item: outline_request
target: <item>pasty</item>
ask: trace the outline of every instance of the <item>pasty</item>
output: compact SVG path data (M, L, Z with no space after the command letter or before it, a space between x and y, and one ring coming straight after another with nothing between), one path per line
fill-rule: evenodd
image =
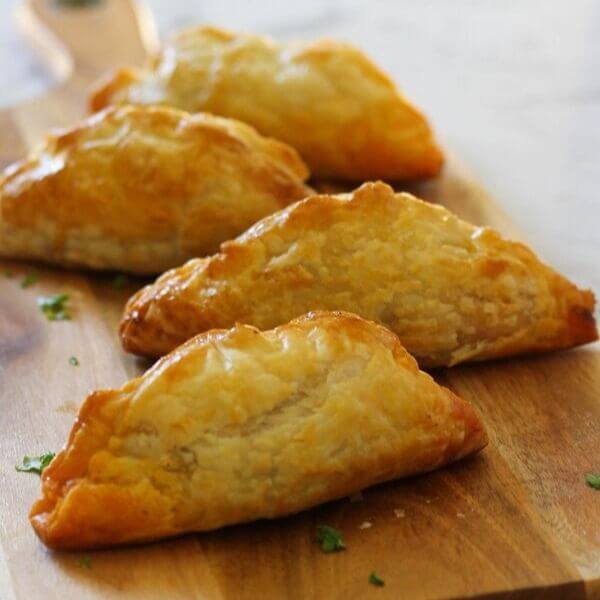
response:
M191 336L214 327L227 328L240 321L266 330L312 310L345 310L385 325L398 335L404 346L424 367L451 365L466 361L565 348L597 339L593 293L581 290L540 261L526 245L506 240L491 229L472 226L441 207L423 202L407 194L396 194L384 183L367 183L349 195L317 195L297 203L259 222L236 240L223 244L220 253L205 259L194 260L161 276L155 283L141 290L128 302L120 327L123 346L130 352L152 356L163 355Z
M285 141L298 150L315 176L358 181L379 178L393 180L427 177L438 173L444 160L424 117L396 88L392 81L361 52L348 44L327 40L305 43L279 44L267 38L233 33L210 27L199 27L181 33L170 40L146 70L121 69L99 84L91 99L91 109L96 110L116 103L167 104L192 112L205 111L247 122L263 134Z
M262 137L246 124L205 114L192 115L165 107L117 107L93 116L75 127L49 135L44 145L24 161L8 168L0 178L0 257L34 259L65 266L79 266L155 275L190 258L215 252L221 242L237 235L259 219L305 196L307 169L294 150L280 142Z
M163 359L141 377L116 390L95 392L84 402L65 448L42 474L42 497L33 507L30 516L33 527L47 546L63 549L96 547L155 539L187 532L208 530L235 523L290 514L333 499L356 493L367 486L407 475L432 470L480 450L488 441L480 416L472 406L422 372L390 331L356 316L342 313L311 314L265 333L246 325L199 335Z

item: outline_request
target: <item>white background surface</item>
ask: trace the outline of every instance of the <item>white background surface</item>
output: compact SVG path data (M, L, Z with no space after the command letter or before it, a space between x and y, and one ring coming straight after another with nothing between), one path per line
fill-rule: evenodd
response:
M191 24L201 22L271 34L279 39L334 36L356 43L394 77L400 88L426 112L443 142L462 159L505 208L537 251L547 260L582 285L592 287L600 294L600 196L600 0L424 0L411 2L398 0L302 0L298 2L211 0L149 0L162 35ZM0 105L15 103L42 90L53 82L21 38L12 13L19 0L0 0Z

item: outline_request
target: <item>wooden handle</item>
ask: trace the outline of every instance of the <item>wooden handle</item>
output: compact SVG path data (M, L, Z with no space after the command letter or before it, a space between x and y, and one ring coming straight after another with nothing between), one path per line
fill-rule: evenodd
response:
M141 65L157 45L154 23L147 7L132 0L101 0L78 2L63 0L24 0L18 10L19 23L32 44L36 46L52 71L62 80L75 76L90 80L108 70L123 65Z
M90 86L101 74L123 65L141 65L158 46L153 20L145 4L131 0L99 0L86 2L71 0L24 0L17 8L17 19L28 40L37 50L59 83L42 95L23 102L18 105L0 110L0 168L22 157L27 150L38 143L44 132L50 127L71 125L87 112L86 100Z

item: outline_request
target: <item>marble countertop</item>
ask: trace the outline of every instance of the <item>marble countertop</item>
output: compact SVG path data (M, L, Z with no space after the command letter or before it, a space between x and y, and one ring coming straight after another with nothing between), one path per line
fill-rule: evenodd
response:
M201 22L271 34L279 39L336 36L358 45L394 77L400 88L426 112L443 142L468 165L479 180L491 191L525 234L536 250L548 261L581 284L600 292L600 232L600 3L596 0L549 1L545 0L506 0L497 3L478 0L424 0L418 3L401 0L304 0L300 3L277 3L266 0L253 0L251 10L246 0L221 0L217 3L186 0L149 0L162 35L184 26ZM0 106L17 102L44 90L52 81L20 35L12 13L19 0L2 0L0 7Z

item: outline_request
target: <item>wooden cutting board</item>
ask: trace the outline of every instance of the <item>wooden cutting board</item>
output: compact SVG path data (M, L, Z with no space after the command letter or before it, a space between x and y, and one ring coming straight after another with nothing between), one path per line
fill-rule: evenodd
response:
M362 501L341 500L287 519L251 524L134 548L88 553L53 553L46 550L30 529L26 514L39 492L39 477L14 471L22 456L58 449L64 443L80 403L92 388L118 386L148 366L120 351L115 329L124 301L142 282L132 282L125 291L112 288L111 277L48 269L44 266L4 262L15 273L10 279L0 275L0 600L69 599L136 599L407 598L503 597L518 598L600 598L600 494L584 484L585 473L600 470L600 349L598 345L542 357L493 362L438 371L435 377L481 408L490 432L491 444L480 456L441 471L364 491ZM146 16L126 0L111 0L93 8L59 9L48 0L30 0L20 12L20 21L41 46L52 67L67 78L46 96L0 113L0 159L4 164L21 156L48 126L68 124L85 112L85 90L101 71L121 63L141 63L152 40L152 29ZM411 189L429 200L443 203L463 217L521 237L501 210L455 160L451 160L442 178ZM75 312L73 321L49 323L35 306L38 294L70 293ZM348 550L334 555L322 555L314 541L316 524L329 524L343 530ZM40 282L23 290L20 280L35 269ZM385 580L385 588L375 588L367 582L373 570ZM68 362L71 356L79 358L77 368Z

